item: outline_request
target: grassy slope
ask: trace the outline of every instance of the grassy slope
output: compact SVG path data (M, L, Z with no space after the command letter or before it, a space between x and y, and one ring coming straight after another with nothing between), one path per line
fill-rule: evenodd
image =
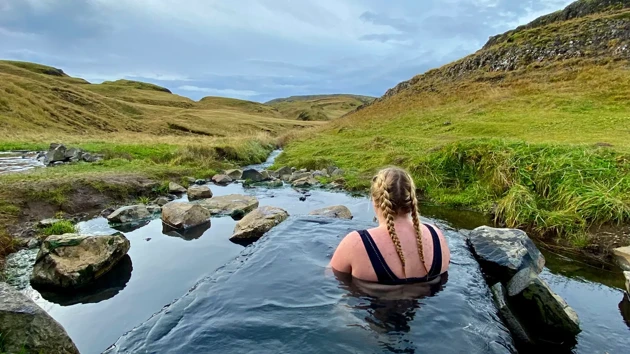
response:
M88 188L97 193L115 194L124 199L134 195L129 184L142 178L156 180L177 179L182 176L207 178L220 169L230 166L262 162L275 145L275 135L318 124L286 119L272 108L256 103L225 98L207 98L198 102L170 93L167 89L151 84L122 80L95 85L81 79L70 77L58 69L31 63L0 61L0 151L16 149L46 149L51 142L60 142L105 155L106 160L93 164L84 163L18 174L0 175L0 261L4 254L14 249L14 241L6 234L4 226L10 225L22 218L22 209L28 201L38 200L60 210L64 210L68 196L82 188Z
M306 121L324 121L338 118L354 110L358 107L366 103L372 102L374 98L365 96L349 95L342 94L338 95L295 96L281 99L276 99L265 103L275 108L285 116L291 119L296 119Z
M471 65L485 59L485 64L496 62L519 48L547 48L574 40L583 40L591 34L583 28L607 29L612 20L616 26L628 26L628 10L569 20L511 33L512 39L496 44L460 61L417 77L399 87L374 104L320 129L318 135L311 132L298 136L287 147L277 164L316 167L333 163L347 170L349 188L367 188L371 174L380 167L392 164L404 166L412 172L425 197L441 204L471 208L493 213L508 226L532 229L544 234L570 236L576 245L586 245L585 231L590 225L610 222L630 222L630 102L630 66L626 56L614 54L616 49L628 43L627 38L611 40L609 51L574 59L536 61L517 63L514 68L494 72L487 67Z

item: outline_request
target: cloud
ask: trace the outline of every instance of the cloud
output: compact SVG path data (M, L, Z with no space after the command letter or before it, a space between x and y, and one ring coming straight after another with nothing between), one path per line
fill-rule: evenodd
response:
M199 0L176 1L170 0L0 0L0 58L33 61L62 68L67 74L84 77L93 82L123 78L149 81L167 87L195 99L211 94L253 99L261 101L298 94L351 93L379 96L397 83L429 69L440 66L480 48L490 36L508 30L537 16L564 7L571 0L401 0L385 2L381 0L241 0L237 1Z

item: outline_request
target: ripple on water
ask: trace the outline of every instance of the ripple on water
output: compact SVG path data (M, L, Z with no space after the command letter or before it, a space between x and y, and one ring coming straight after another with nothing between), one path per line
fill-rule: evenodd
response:
M120 339L110 353L157 352L255 352L260 353L381 352L513 352L510 335L497 318L479 268L454 266L450 273L457 280L445 284L442 290L433 296L424 298L383 301L355 291L334 277L325 274L331 248L337 245L341 236L366 224L353 221L326 221L305 217L292 217L250 248L248 252L224 267L211 277L205 279L186 295ZM448 235L455 259L471 257L464 247L463 241L454 233Z

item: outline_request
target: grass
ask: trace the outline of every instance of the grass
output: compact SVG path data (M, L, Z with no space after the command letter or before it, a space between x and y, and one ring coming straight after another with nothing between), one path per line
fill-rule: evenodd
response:
M282 99L276 99L265 103L271 106L278 110L281 114L288 118L303 121L326 121L338 118L354 110L365 103L373 102L374 98L372 97L352 95L317 95L313 96L294 96Z
M511 71L491 72L487 68L462 70L460 61L419 76L408 82L409 87L344 118L305 132L291 132L280 139L286 148L275 165L316 168L334 165L346 171L346 186L352 190L364 190L369 186L370 178L380 167L397 164L411 171L424 198L445 206L473 209L494 215L497 221L511 227L518 227L544 235L556 236L578 247L585 247L590 241L588 231L594 225L630 222L630 103L630 65L629 60L599 54L594 58L579 58L522 65ZM525 35L532 36L552 27L559 34L563 25L580 35L575 23L585 24L618 15L601 14L523 31ZM472 61L489 53L483 50L465 60Z
M43 234L47 236L56 235L61 235L71 233L79 233L79 228L70 221L66 220L62 220L56 222L50 226L46 227L42 230Z

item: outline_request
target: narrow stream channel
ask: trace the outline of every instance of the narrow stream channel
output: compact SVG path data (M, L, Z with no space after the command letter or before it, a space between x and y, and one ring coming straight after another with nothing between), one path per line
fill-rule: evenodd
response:
M210 186L215 195L244 194L256 196L261 204L282 207L290 213L290 219L256 244L246 249L229 241L236 222L230 218L212 218L212 227L197 239L187 240L163 233L161 222L158 218L125 233L132 243L129 256L100 286L98 291L67 297L39 293L30 287L28 279L36 251L22 251L9 257L7 270L12 284L20 288L63 325L83 354L101 353L126 333L137 328L119 341L118 352L219 352L223 353L260 352L278 353L319 352L454 352L491 353L514 352L512 339L497 315L487 286L458 229L471 229L489 222L481 215L426 206L422 208L424 216L444 229L454 257L448 281L435 295L390 308L390 304L382 309L371 300L358 296L332 277L323 275L326 265L341 237L354 228L372 226L374 214L369 199L340 192L313 190L305 201L299 201L302 194L287 186L279 189L245 189L238 183L226 187ZM578 312L583 330L573 351L579 353L624 353L630 346L630 304L624 294L622 273L595 269L579 261L544 251L548 265L541 277ZM356 217L351 222L333 221L317 228L326 232L311 233L312 224L306 216L312 210L333 205L346 205ZM79 224L82 233L105 234L114 232L103 217ZM159 313L163 307L180 298L168 311ZM277 154L258 168L264 168L272 163ZM139 340L151 335L150 343Z

